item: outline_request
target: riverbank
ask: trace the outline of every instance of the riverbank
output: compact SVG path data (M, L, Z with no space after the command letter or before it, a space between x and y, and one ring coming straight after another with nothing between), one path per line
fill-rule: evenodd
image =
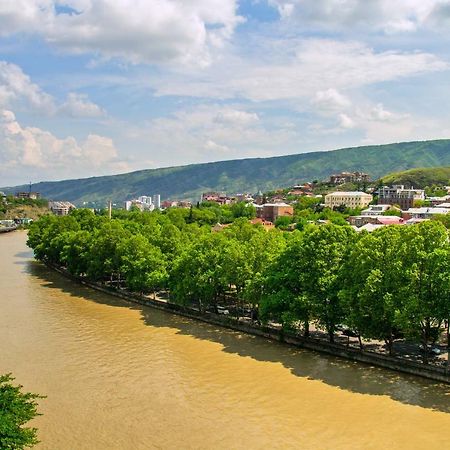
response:
M277 328L250 323L228 316L208 312L202 313L198 310L169 302L158 298L153 299L146 296L117 289L71 275L66 269L47 263L48 267L58 272L64 276L76 282L101 292L118 297L126 301L131 302L169 312L196 320L268 339L338 357L429 379L435 381L450 384L450 371L443 367L438 367L401 359L397 357L379 354L370 351L358 349L336 343L331 343L312 337L307 338L289 333Z

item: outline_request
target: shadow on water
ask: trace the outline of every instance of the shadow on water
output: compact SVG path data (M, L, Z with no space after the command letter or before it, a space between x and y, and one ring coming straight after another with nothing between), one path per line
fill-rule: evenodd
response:
M443 412L450 413L450 386L443 384L389 370L293 347L276 342L270 342L263 338L249 335L200 322L148 307L130 303L115 297L107 295L77 284L52 271L38 262L28 261L25 271L39 279L45 288L58 289L67 294L110 306L126 308L139 311L145 324L152 327L159 327L176 329L178 334L222 344L224 352L252 358L258 361L280 363L295 376L316 380L341 389L360 394L387 396L394 400L405 404L414 405Z

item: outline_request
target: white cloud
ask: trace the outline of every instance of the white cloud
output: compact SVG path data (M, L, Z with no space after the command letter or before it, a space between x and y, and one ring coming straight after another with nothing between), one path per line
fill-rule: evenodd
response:
M134 127L126 138L139 143L146 149L146 155L155 160L153 153L157 154L161 165L185 164L195 161L205 162L218 160L287 153L287 145L294 145L298 148L300 140L292 126L278 125L274 125L273 121L266 122L253 112L244 110L236 106L200 105L193 108L183 109L168 117L154 119L138 128Z
M102 59L118 58L129 63L184 63L203 66L209 63L212 57L211 49L221 47L232 35L235 28L243 19L237 15L237 0L65 0L64 2L55 0L3 0L0 6L0 32L4 35L20 32L40 35L49 43L62 50L72 53L87 53L95 55ZM69 13L58 11L58 5L73 9Z
M348 115L344 113L340 113L342 114L339 114L339 127L345 129L351 129L355 127L356 125L353 119L348 116Z
M177 95L222 98L244 98L254 101L288 100L300 98L310 98L319 91L325 91L331 87L337 91L353 89L380 82L396 80L421 74L448 69L449 65L432 54L417 51L413 52L389 51L378 52L362 43L351 41L337 41L325 39L312 39L304 40L293 39L281 41L277 46L271 41L266 42L266 48L260 49L270 60L270 55L274 54L273 63L258 58L234 58L201 74L172 74L154 81L152 85L156 90L157 95Z
M62 178L103 174L129 169L119 158L117 150L112 140L106 137L90 134L83 142L79 142L73 137L59 138L49 132L36 127L30 127L22 126L16 119L14 113L8 110L1 110L0 115L0 178L6 180L14 173L16 180L19 170L22 176L35 176L35 171L39 170L39 176L43 178L48 177L52 179L56 177Z
M390 34L395 33L412 32L424 27L431 27L436 18L445 15L445 8L450 5L450 0L319 0L268 0L278 11L282 20L287 23L298 24L307 29L322 29L347 32L357 29L365 32L380 31Z
M352 104L347 97L337 90L333 88L329 88L329 89L321 91L317 91L311 102L315 109L327 113L339 111L348 107Z
M105 111L100 107L94 103L89 100L87 95L83 94L73 93L69 93L66 100L60 107L57 112L67 115L71 117L100 117L105 115Z
M380 102L369 111L368 118L375 121L386 122L395 122L399 120L404 119L410 117L406 114L397 114L387 110L385 108Z
M4 61L0 61L0 107L5 107L18 106L29 109L30 108L35 111L47 114L53 113L55 109L54 101L52 97L43 91L39 86L32 82L29 76L25 74L19 66Z
M240 110L228 109L223 109L217 113L215 118L215 122L230 125L234 125L236 126L253 124L259 121L259 116L255 113L251 113L244 111Z

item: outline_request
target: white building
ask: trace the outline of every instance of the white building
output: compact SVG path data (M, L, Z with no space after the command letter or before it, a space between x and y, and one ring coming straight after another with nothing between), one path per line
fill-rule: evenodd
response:
M153 202L154 206L156 209L160 209L161 205L161 199L160 194L156 194L154 195L153 196Z
M61 201L49 201L48 206L50 210L51 210L53 214L63 216L68 215L71 210L76 209L75 205L69 202Z
M444 215L450 213L450 208L443 208L437 207L433 208L429 207L421 207L419 208L411 208L406 211L406 213L410 218L415 219L428 219L435 215Z
M369 208L361 211L361 215L366 216L376 216L381 215L392 208L392 206L390 205L383 205L380 204L376 205L369 205Z
M348 192L335 192L325 195L325 206L331 209L344 205L346 207L354 209L357 208L363 208L367 207L373 198L371 194L366 193L357 191L352 191Z

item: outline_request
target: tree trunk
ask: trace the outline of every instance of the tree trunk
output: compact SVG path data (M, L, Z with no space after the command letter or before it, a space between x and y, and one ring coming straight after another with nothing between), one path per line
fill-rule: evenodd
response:
M361 340L361 336L362 335L358 334L358 339L360 350L361 350L365 349L363 347L362 338Z
M424 329L422 335L423 354L423 362L424 364L428 364L428 342L426 329Z
M305 319L304 324L304 332L303 336L306 338L310 337L310 332L309 319Z

